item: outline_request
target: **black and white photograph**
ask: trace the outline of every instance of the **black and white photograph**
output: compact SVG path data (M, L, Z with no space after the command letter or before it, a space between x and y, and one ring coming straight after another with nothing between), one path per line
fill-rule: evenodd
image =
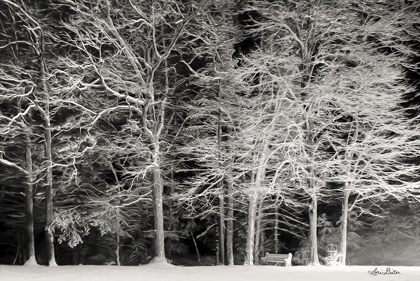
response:
M148 281L265 281L290 280L335 281L420 281L420 0L0 0L0 281L40 280L45 281L123 280Z

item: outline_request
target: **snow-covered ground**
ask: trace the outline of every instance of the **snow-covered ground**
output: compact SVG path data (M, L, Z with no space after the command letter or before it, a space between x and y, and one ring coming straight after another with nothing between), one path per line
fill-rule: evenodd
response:
M420 267L390 267L391 271L396 270L401 274L373 275L368 273L376 269L380 272L386 272L387 266L382 266L378 267L372 266L325 267L291 267L287 268L283 267L267 266L234 266L184 267L169 265L162 265L154 264L134 267L96 266L60 266L56 267L34 266L10 266L0 265L0 281L25 281L29 280L50 281L89 281L93 280L110 281L129 281L133 280L140 281L146 280L155 281L256 281L274 281L278 280L284 281L288 280L293 281L305 280L318 281L361 281L366 280L389 281L420 281Z

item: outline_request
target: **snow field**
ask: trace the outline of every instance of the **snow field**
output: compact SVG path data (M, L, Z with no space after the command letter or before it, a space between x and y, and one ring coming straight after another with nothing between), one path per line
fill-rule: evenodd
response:
M37 266L12 266L0 265L0 281L29 281L33 280L46 281L89 281L93 280L110 281L205 281L277 281L296 281L304 280L317 281L362 281L366 280L389 281L420 281L420 267L389 267L401 273L397 275L378 275L374 276L368 273L376 268L379 271L385 272L387 267L383 266L314 267L291 267L287 268L283 267L267 266L230 266L186 267L154 264L134 267L100 266L59 266L55 267Z

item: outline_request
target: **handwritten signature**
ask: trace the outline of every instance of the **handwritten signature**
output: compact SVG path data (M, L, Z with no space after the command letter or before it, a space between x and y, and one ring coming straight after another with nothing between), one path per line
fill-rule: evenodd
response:
M402 274L399 271L391 269L390 267L386 268L386 270L385 271L381 270L378 270L377 266L374 270L369 270L368 272L369 274L374 276L381 275L385 275Z

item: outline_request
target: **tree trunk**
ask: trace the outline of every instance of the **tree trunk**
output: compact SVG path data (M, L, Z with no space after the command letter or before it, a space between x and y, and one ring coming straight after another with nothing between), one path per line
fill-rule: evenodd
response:
M45 153L47 165L47 172L46 177L47 181L46 190L46 223L45 230L47 246L47 258L49 266L53 266L57 265L55 259L54 242L54 238L52 226L53 214L53 194L54 192L53 187L52 164L52 149L50 113L49 106L49 89L46 76L47 68L44 58L45 51L43 30L40 28L40 55L39 59L40 63L40 69L41 79L43 94L43 102L45 103L44 116L44 120L45 130L44 134L45 142Z
M246 249L246 255L245 264L249 265L253 265L254 261L253 252L254 248L255 226L255 217L257 201L257 196L254 194L249 196L248 218L247 242Z
M117 205L118 207L115 208L116 218L116 229L117 229L115 233L116 241L116 248L115 252L116 256L116 262L117 266L120 266L120 233L119 235L121 227L120 216L120 210L119 205L120 207L121 203L119 199L117 201ZM113 173L117 186L116 191L117 189L117 195L121 192L120 187L120 182L118 178L117 174L112 164L113 163L110 163L110 167Z
M165 256L164 233L164 228L163 205L163 185L160 170L157 166L153 172L154 197L155 233L155 239L154 243L155 247L155 262L163 263L167 263Z
M265 250L264 245L265 239L265 235L264 231L261 231L260 234L260 241L259 254L262 253L264 253Z
M342 265L346 265L347 244L347 240L348 222L348 204L350 192L348 189L348 183L346 183L344 192L342 208L342 212L341 233L341 248L340 252L341 256L341 263Z
M317 241L317 225L318 221L317 208L318 208L317 201L317 189L316 185L314 181L315 173L313 166L309 166L308 171L308 188L310 191L311 201L309 207L309 220L310 228L309 232L310 254L310 260L309 265L319 265L318 253L317 248L318 248ZM313 125L311 120L307 116L306 125L306 129L307 133L306 138L306 142L310 148L313 144L313 136L312 129ZM309 105L306 109L307 113L310 109ZM310 150L308 154L312 157Z
M317 247L317 198L315 194L313 194L311 203L309 209L310 230L309 234L310 248L310 265L319 265L319 261L318 256Z
M221 263L219 262L220 258L219 243L218 235L219 235L217 231L216 246L216 264L214 265L218 265Z
M34 215L33 210L34 212L33 205L33 180L32 175L33 171L32 166L32 154L30 142L31 142L29 132L27 136L26 155L25 154L26 162L26 167L28 174L27 183L26 202L27 224L28 253L28 259L25 264L28 265L37 265L35 254L34 231Z
M45 71L46 67L42 58L41 60L41 74L44 93L45 101L45 114L44 118L45 124L45 130L44 134L45 142L45 152L47 167L47 172L46 177L47 181L46 190L46 224L45 229L47 248L47 258L49 266L56 266L55 256L54 241L54 236L52 227L53 215L53 201L54 191L53 186L52 163L52 149L51 128L49 108L49 100L48 87L46 82ZM43 49L42 52L43 55Z
M259 262L259 253L261 241L262 232L261 229L261 225L263 213L262 206L263 208L263 198L261 198L258 204L257 214L256 221L255 241L254 246L254 256L255 264L258 264Z
M73 249L72 250L72 265L79 265L81 262L82 252L82 248L83 244L81 243L78 245Z
M195 248L197 257L197 262L200 262L200 255L199 250L197 245L196 240L194 237L193 233L190 231L190 234L192 238Z
M249 265L254 265L254 244L256 215L256 211L259 191L258 191L265 175L265 164L266 156L268 148L268 139L264 139L262 152L260 154L254 153L253 159L253 163L258 163L257 166L258 168L256 172L254 170L251 175L252 190L249 196L248 221L247 246L246 249L246 258L245 263ZM258 162L256 161L259 154L260 158Z
M224 210L224 189L223 182L224 178L222 177L219 182L218 186L220 191L218 198L219 198L219 239L220 247L219 245L220 251L220 263L225 265L225 238L224 233L225 235ZM218 114L217 132L218 152L219 150L218 157L218 165L220 169L221 167L222 155L221 151L223 150L221 145L222 141L222 114L220 108ZM221 84L219 80L218 89L218 97L220 97L221 88Z
M174 227L173 226L174 219L173 221L173 204L174 206L173 200L171 196L173 195L175 189L174 178L174 168L175 167L171 166L171 181L169 194L168 199L168 215L169 221L168 225L169 231L173 231Z
M54 244L54 236L52 227L53 215L53 201L54 191L53 186L52 163L52 149L51 130L51 126L49 112L49 97L47 92L45 95L46 102L45 109L45 114L44 118L45 122L45 131L44 135L45 141L45 154L47 161L47 172L46 177L47 181L46 190L46 223L45 230L46 234L47 250L48 258L47 256L49 266L56 266ZM47 90L46 80L44 71L42 71L42 75L43 85L44 91L48 91Z
M120 259L120 236L117 232L116 235L116 256L117 266L121 266Z
M247 223L248 227L247 232L246 253L245 264L249 265L253 265L254 261L253 253L254 249L255 227L255 217L257 201L257 192L256 177L256 173L254 169L251 174L251 183L253 186L253 190L251 190L251 194L249 195L248 216L248 221ZM256 153L253 156L253 163L256 163Z
M219 194L219 233L220 253L220 263L224 265L225 263L225 239L224 234L225 230L224 219L224 198L223 194ZM220 187L223 188L223 187L224 186Z
M174 191L174 178L173 176L174 172L174 168L172 165L170 171L170 187L168 196L166 197L168 209L167 216L167 222L166 227L167 225L167 231L171 232L174 231L174 223L176 220L174 217L174 210L173 212L174 207L174 203L172 198ZM165 242L165 246L169 249L174 242L171 238L168 238ZM171 253L168 253L169 257L167 258L172 259Z
M47 128L45 134L45 140L47 164L48 165L47 170L47 175L46 198L46 229L45 227L47 244L48 262L49 266L56 266L54 246L54 238L52 226L53 216L53 194L52 169L52 163L51 142L51 138L50 123L48 115L46 118L46 124Z
M341 257L341 264L346 265L347 246L348 232L348 224L349 202L349 198L350 194L354 187L351 182L346 182L344 187L343 194L342 214L341 229L341 247L340 251ZM353 140L352 145L356 143L359 133L359 127L357 122L356 124L356 128ZM347 177L350 178L354 177L351 172L352 168L350 165L347 165ZM348 160L352 160L353 160L354 156L354 152L351 152ZM348 161L349 164L352 161ZM353 169L357 169L354 166Z
M116 236L116 248L115 252L116 256L116 262L117 266L119 266L121 265L120 260L120 238L119 229L121 226L120 219L120 215L119 208L117 208L116 212L117 228L118 228L115 234ZM119 188L118 189L119 191Z
M17 265L15 264L20 261L17 260L21 260L21 234L17 234L17 245L18 243L16 253L13 263L13 265Z
M229 265L234 265L234 258L233 237L233 231L234 207L232 195L233 191L233 182L231 178L230 177L230 172L227 178L227 210L228 208L227 215L226 240L227 263Z
M163 203L163 185L162 176L160 168L160 145L159 143L160 133L163 127L164 118L164 114L165 110L163 104L159 111L159 121L155 121L156 125L153 130L153 136L152 134L151 139L153 146L153 184L154 206L154 216L155 232L154 249L155 253L154 262L161 263L167 263L165 255L165 245L164 238L165 240L164 226ZM146 107L144 114L147 114L148 110ZM147 127L146 121L144 124Z
M275 209L274 228L274 250L276 254L278 254L280 249L279 248L278 230L279 225L278 216L278 207L276 204Z

